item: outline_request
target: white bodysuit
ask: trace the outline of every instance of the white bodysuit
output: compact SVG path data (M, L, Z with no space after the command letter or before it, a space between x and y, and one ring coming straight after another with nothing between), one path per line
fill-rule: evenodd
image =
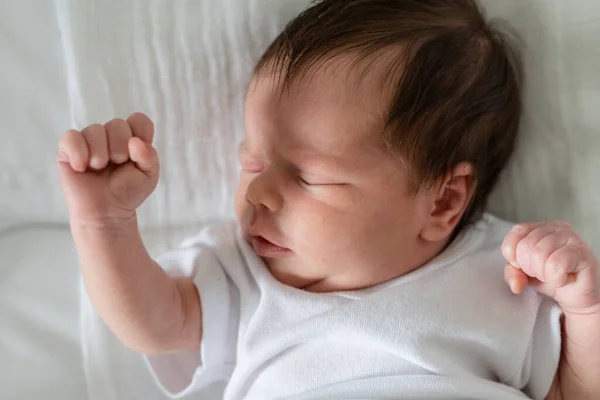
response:
M543 399L552 383L560 355L560 309L552 300L529 290L518 296L513 294L503 279L504 261L499 247L511 225L486 214L482 220L462 233L449 248L431 262L415 271L385 283L363 290L321 294L310 293L282 284L274 279L263 262L243 239L238 227L234 224L208 228L176 250L161 257L158 261L172 275L192 276L198 287L203 311L203 338L200 353L194 352L149 356L148 361L155 377L166 392L175 397L183 396L223 378L228 381L224 399L384 399L468 399L505 400L526 398Z

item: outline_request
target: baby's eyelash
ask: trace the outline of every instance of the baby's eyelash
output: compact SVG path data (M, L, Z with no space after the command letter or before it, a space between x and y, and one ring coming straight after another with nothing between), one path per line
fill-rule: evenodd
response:
M298 176L298 179L301 184L308 186L324 186L322 187L329 186L345 186L345 184L344 183L332 182L321 181L312 179L308 180L302 176Z
M309 182L303 178L299 176L298 178L301 183L305 185L311 186L315 186L316 184Z

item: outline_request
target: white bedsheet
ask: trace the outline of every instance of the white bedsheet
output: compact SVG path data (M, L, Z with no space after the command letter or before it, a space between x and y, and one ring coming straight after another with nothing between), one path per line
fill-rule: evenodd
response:
M0 1L0 399L54 399L79 400L87 398L87 388L84 376L80 344L78 270L67 229L34 227L7 228L36 220L51 221L62 219L64 206L58 200L54 176L54 149L61 131L66 130L70 122L69 103L59 29L53 2L42 0Z
M26 227L8 230L0 234L0 399L50 399L79 400L87 398L87 389L84 375L80 341L79 312L79 275L76 257L68 230L61 228Z
M59 136L70 127L70 102L66 85L65 66L60 33L54 2L49 0L21 0L17 1L0 1L0 227L29 222L65 222L66 212L56 184L55 151Z

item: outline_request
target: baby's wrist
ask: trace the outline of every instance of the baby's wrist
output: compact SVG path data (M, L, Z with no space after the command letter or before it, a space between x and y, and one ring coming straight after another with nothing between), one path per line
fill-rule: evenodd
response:
M143 245L136 216L126 219L99 221L85 221L77 220L71 221L71 230L74 241L77 248L83 269L96 268L111 269L111 266L119 270L125 265L131 264L133 260L150 260L148 255Z
M135 214L128 218L110 218L98 220L79 220L73 219L70 221L71 233L78 247L82 246L86 247L93 244L100 246L105 246L114 247L115 240L121 243L140 241L140 234L136 216Z
M121 230L128 230L135 226L136 230L138 226L137 221L137 214L135 213L125 217L110 217L91 219L86 219L70 218L70 225L72 230L93 231L110 233Z
M579 318L588 316L594 318L598 319L600 322L600 303L593 306L588 307L584 309L572 309L563 307L559 304L562 309L565 318Z

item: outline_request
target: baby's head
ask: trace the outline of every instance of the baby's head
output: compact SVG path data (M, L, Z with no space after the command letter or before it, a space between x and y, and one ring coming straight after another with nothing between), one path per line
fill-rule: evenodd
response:
M245 107L246 136L240 148L241 176L235 204L244 233L259 255L264 257L274 277L287 284L312 291L333 291L363 288L397 277L418 268L440 253L460 230L480 216L489 195L514 148L520 114L520 70L517 56L503 38L486 24L474 0L327 0L318 2L290 23L260 59L248 90Z

